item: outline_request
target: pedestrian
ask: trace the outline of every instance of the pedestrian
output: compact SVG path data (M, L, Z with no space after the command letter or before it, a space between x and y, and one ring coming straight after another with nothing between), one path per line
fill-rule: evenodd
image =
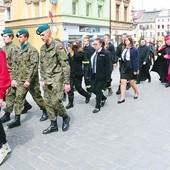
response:
M145 81L147 78L149 83L151 82L150 67L151 62L149 61L151 61L150 58L150 50L149 46L146 45L146 41L143 39L141 39L140 42L140 46L138 47L139 63L139 73L137 77L137 82L135 83L140 84L140 81Z
M6 56L4 51L0 50L0 110L1 108L3 103L3 99L6 92L6 91L10 85L11 82L10 77L7 66ZM0 121L0 166L8 154L9 153L11 152L11 149L8 143L6 138L6 134L3 127L2 123Z
M43 121L48 119L47 115L44 101L41 95L39 80L38 70L39 54L37 50L28 42L29 37L29 33L28 30L24 29L20 29L17 33L16 35L21 46L17 62L17 66L15 68L16 70L14 71L16 80L12 80L12 86L17 88L14 104L15 117L13 121L8 124L7 123L8 128L13 128L21 125L20 118L24 108L24 103L26 95L29 91L32 96L37 105L38 105L43 112L42 117L41 115L40 121Z
M167 35L164 37L165 41L165 45L161 46L159 50L158 48L158 53L160 53L160 55L158 55L158 57L153 66L151 71L154 71L158 73L159 74L161 83L166 83L165 86L166 87L170 87L170 35Z
M103 93L103 90L107 81L108 83L110 80L110 63L109 54L105 48L105 44L103 40L99 38L96 38L93 43L94 48L95 50L92 56L91 57L91 73L92 87L92 91L96 96L96 102L95 109L91 112L95 113L99 112L101 108L102 107L104 106L107 98Z
M4 29L1 34L2 37L5 44L2 48L6 53L7 59L8 71L9 69L11 79L14 80L15 80L13 71L15 70L15 65L16 65L19 52L19 47L16 46L12 41L14 37L13 31L10 29ZM17 88L15 87L10 86L8 89L6 96L5 95L6 107L4 109L5 113L4 114L0 119L1 122L4 123L10 120L10 116L13 111L14 101L15 101L16 93ZM25 113L33 107L27 102L29 101L25 100L23 113Z
M104 39L105 45L105 49L109 52L110 60L109 59L110 67L110 80L106 83L106 87L108 90L108 96L111 96L113 92L111 85L112 80L111 76L113 71L114 66L116 66L117 60L116 55L115 48L113 44L110 39L111 38L109 34L105 34Z
M49 127L43 131L43 134L48 134L55 131L58 131L57 118L58 115L62 117L63 119L62 129L63 131L67 131L69 127L70 118L67 114L63 104L62 102L63 96L63 85L66 92L70 92L70 70L68 62L68 58L66 53L60 41L54 40L52 36L52 33L48 24L44 24L44 25L39 26L36 31L36 32L40 37L45 44L41 47L40 52L40 65L41 81L41 85L44 90L44 98L47 111L49 118L51 121L51 123Z
M134 99L137 99L139 94L137 85L136 84L137 75L139 71L139 62L138 51L134 46L132 37L128 36L125 39L125 45L124 49L122 53L122 59L120 63L120 67L121 81L121 90L120 101L119 99L118 104L125 102L125 96L127 80L129 80L131 86L134 91Z
M86 89L90 94L91 92L91 80L89 74L90 76L89 72L90 74L90 57L91 57L94 50L95 49L91 46L90 42L90 38L89 36L85 36L83 39L83 43L84 47L83 45L83 50L85 53L84 58L82 62L84 67L83 66L84 74L84 80L86 88Z
M68 109L74 106L73 104L74 98L74 86L78 93L85 97L85 103L89 103L91 95L91 94L86 91L82 88L82 79L84 74L83 71L82 66L82 62L84 58L85 53L82 49L81 46L80 41L76 41L71 44L70 44L68 49L69 51L68 55L70 68L70 83L71 89L68 93L68 97L69 101L68 106L67 104L66 109ZM88 76L91 74L87 75Z
M124 43L126 36L127 38L127 34L125 33L122 34L122 39L121 43L117 46L116 50L116 54L117 58L116 56L117 60L117 63L120 63L122 59L121 55L122 56L123 49L124 47ZM116 93L118 96L121 92L120 88L121 84L121 81L119 81L118 91L117 89ZM129 90L130 86L129 80L128 82L127 80L126 90ZM120 68L119 66L119 70L120 72ZM120 67L120 64L119 65Z

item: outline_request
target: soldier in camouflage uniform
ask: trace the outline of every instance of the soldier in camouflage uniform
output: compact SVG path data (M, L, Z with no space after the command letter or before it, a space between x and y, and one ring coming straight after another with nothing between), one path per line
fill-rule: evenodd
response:
M43 112L42 118L43 117L45 121L47 119L47 115L44 101L41 95L39 81L38 72L38 68L39 56L38 52L34 47L30 45L28 41L29 35L28 31L24 29L22 29L17 32L17 37L21 45L21 46L18 57L16 69L14 72L15 73L15 77L17 77L17 80L12 80L12 86L16 87L17 88L15 101L14 104L15 118L12 122L7 125L10 128L16 127L21 125L20 120L20 116L23 111L24 107L24 102L27 92L29 91L32 96L34 100Z
M51 125L46 129L43 132L43 134L47 134L56 131L58 131L57 118L58 115L62 117L63 119L62 130L64 131L68 130L69 126L70 117L67 114L62 102L63 96L63 88L64 88L66 92L70 91L69 77L70 73L70 69L67 61L68 59L67 55L60 41L54 40L51 35L51 31L49 25L45 24L37 28L36 32L45 43L41 48L40 53L40 66L41 80L41 84L44 90L44 98L48 115L51 121Z
M19 47L16 46L12 41L14 37L13 31L10 29L6 29L2 31L1 35L5 44L2 48L6 53L8 65L8 68L10 73L11 79L15 79L13 74L12 69L13 68L15 67L15 63L17 60L18 53L19 51ZM4 123L10 120L10 114L11 114L13 110L14 102L16 95L16 87L12 87L12 85L8 90L7 94L6 95L6 108L4 109L5 113L0 119L1 122ZM33 107L25 100L24 106L24 110L23 113L25 113Z

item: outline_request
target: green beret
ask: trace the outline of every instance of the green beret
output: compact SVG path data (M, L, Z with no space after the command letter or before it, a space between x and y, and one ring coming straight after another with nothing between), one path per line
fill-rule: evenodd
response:
M1 34L2 37L4 34L13 34L13 31L10 29L4 29Z
M29 34L28 30L24 29L21 29L17 32L16 37L20 37L18 36L25 34Z
M50 28L51 27L47 24L45 24L40 26L39 26L36 31L36 34L40 35L40 34Z

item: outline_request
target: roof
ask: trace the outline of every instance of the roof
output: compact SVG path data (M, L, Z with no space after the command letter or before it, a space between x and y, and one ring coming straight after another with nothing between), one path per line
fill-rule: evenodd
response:
M143 15L139 18L138 22L145 22L143 23L150 22L155 22L156 18L158 17L161 12L161 10L157 11L149 11L143 12Z
M144 11L145 10L132 10L132 16L133 20L139 19L142 15Z

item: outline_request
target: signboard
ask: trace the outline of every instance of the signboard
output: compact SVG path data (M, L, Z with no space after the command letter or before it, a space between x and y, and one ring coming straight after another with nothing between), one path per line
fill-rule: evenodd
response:
M100 31L100 27L84 26L79 26L79 31L82 32L95 33L99 33Z

